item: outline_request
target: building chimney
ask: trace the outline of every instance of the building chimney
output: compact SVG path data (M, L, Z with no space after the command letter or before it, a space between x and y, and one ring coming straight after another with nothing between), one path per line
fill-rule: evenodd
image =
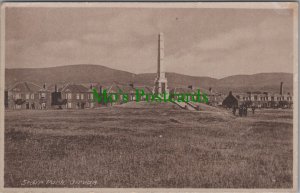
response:
M212 93L212 89L213 88L209 87L209 92Z
M193 90L193 85L190 85L187 87Z
M55 86L55 92L58 92L56 83Z
M132 86L130 87L134 88L134 83L130 83L129 86Z
M283 95L283 82L281 82L280 85L280 95Z
M91 83L90 87L91 91L93 87Z

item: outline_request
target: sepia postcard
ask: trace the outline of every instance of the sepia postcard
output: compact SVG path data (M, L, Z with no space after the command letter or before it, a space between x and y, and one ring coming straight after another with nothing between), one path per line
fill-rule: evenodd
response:
M297 192L298 183L298 3L268 2L235 3L231 2L213 3L126 3L1 3L1 44L0 145L0 193L46 193L50 192L67 193L123 193L159 193L234 192Z

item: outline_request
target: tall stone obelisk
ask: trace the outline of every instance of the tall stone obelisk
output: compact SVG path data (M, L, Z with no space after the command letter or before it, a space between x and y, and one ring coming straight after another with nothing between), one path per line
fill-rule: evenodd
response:
M165 76L164 56L164 37L163 33L160 33L158 39L158 63L157 76L155 80L155 84L154 91L155 94L161 93L168 92L167 85L167 80Z

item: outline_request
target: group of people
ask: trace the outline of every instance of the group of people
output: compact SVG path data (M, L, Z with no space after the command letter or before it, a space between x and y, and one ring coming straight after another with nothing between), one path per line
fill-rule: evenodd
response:
M239 112L239 116L242 117L244 116L245 117L247 116L248 110L248 106L244 104L240 105L238 108L238 106L234 106L232 107L233 111L233 115L236 115L237 108ZM252 112L253 115L255 112L255 106L253 106L255 105L251 106Z

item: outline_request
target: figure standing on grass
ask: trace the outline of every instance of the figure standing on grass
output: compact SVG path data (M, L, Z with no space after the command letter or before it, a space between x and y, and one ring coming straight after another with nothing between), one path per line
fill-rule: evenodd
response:
M255 110L255 106L253 104L252 109L252 113L254 116Z
M247 106L245 104L243 108L243 113L246 118L247 115Z
M242 117L243 115L243 105L240 105L239 110L239 116Z
M233 115L237 114L236 113L236 106L233 106Z

